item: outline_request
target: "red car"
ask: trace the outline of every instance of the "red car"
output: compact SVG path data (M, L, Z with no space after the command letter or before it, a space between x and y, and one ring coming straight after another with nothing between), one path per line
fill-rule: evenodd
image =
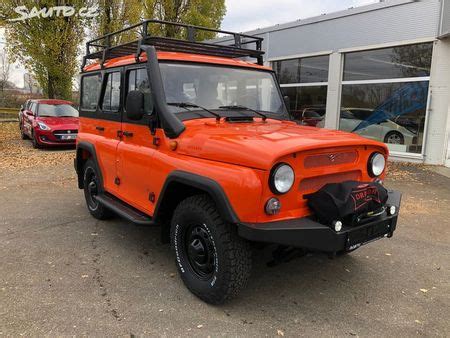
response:
M35 100L28 100L19 113L19 123L22 139L31 138L34 148L38 148L46 146L54 146L75 145L76 138L78 131L79 124L78 111L73 106L72 102L63 100L45 99L37 99Z

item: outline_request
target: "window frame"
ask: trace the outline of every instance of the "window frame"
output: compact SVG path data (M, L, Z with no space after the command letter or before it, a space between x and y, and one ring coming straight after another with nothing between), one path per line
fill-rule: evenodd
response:
M98 109L100 115L104 114L119 115L122 113L123 107L122 93L123 89L123 66L118 68L114 68L106 70L103 74L102 81L101 93L99 98ZM117 110L111 110L103 109L103 103L105 96L107 85L108 80L110 75L118 72L119 78L119 106ZM112 102L112 94L111 96L111 100ZM112 91L112 86L111 89ZM111 102L110 104L111 107Z

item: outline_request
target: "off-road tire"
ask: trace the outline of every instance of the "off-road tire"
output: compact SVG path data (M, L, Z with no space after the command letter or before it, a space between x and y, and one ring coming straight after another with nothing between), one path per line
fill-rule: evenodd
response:
M108 209L94 199L96 193L98 193L100 188L99 175L97 168L94 162L90 159L86 161L86 162L83 168L83 185L87 208L92 216L97 219L102 220L108 219L113 215L112 211ZM96 186L93 191L92 181ZM96 191L94 195L94 190Z
M184 199L175 209L171 223L171 245L176 257L176 263L181 278L188 289L195 295L204 301L211 304L220 304L238 294L240 290L244 288L250 276L252 261L252 253L249 243L238 236L236 227L223 221L218 212L214 203L208 195L196 195ZM214 264L211 275L199 276L192 262L192 255L188 255L188 247L192 248L189 242L192 237L192 227L201 232L204 238L210 245Z

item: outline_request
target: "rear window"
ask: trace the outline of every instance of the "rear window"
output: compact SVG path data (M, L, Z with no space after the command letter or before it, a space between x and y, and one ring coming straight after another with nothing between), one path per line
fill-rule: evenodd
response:
M88 110L96 110L101 86L101 78L100 74L96 74L92 75L87 75L83 76L82 81L81 109Z
M77 110L72 106L68 104L60 104L56 105L44 104L39 104L38 111L38 115L42 117L78 117L79 115Z

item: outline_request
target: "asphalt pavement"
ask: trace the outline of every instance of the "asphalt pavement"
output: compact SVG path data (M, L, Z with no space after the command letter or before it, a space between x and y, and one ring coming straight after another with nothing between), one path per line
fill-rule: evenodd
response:
M395 165L386 186L404 191L403 205L397 231L392 239L385 239L366 245L349 255L330 260L326 255L313 254L273 267L266 266L271 257L268 249L256 252L253 273L248 287L235 299L221 306L207 305L188 292L178 277L172 253L167 244L160 244L159 228L138 227L119 218L100 222L91 217L86 208L82 191L77 189L72 163L64 156L62 163L46 166L0 170L0 335L16 336L57 335L133 336L141 335L164 336L384 336L450 336L450 179L433 172L425 167Z

